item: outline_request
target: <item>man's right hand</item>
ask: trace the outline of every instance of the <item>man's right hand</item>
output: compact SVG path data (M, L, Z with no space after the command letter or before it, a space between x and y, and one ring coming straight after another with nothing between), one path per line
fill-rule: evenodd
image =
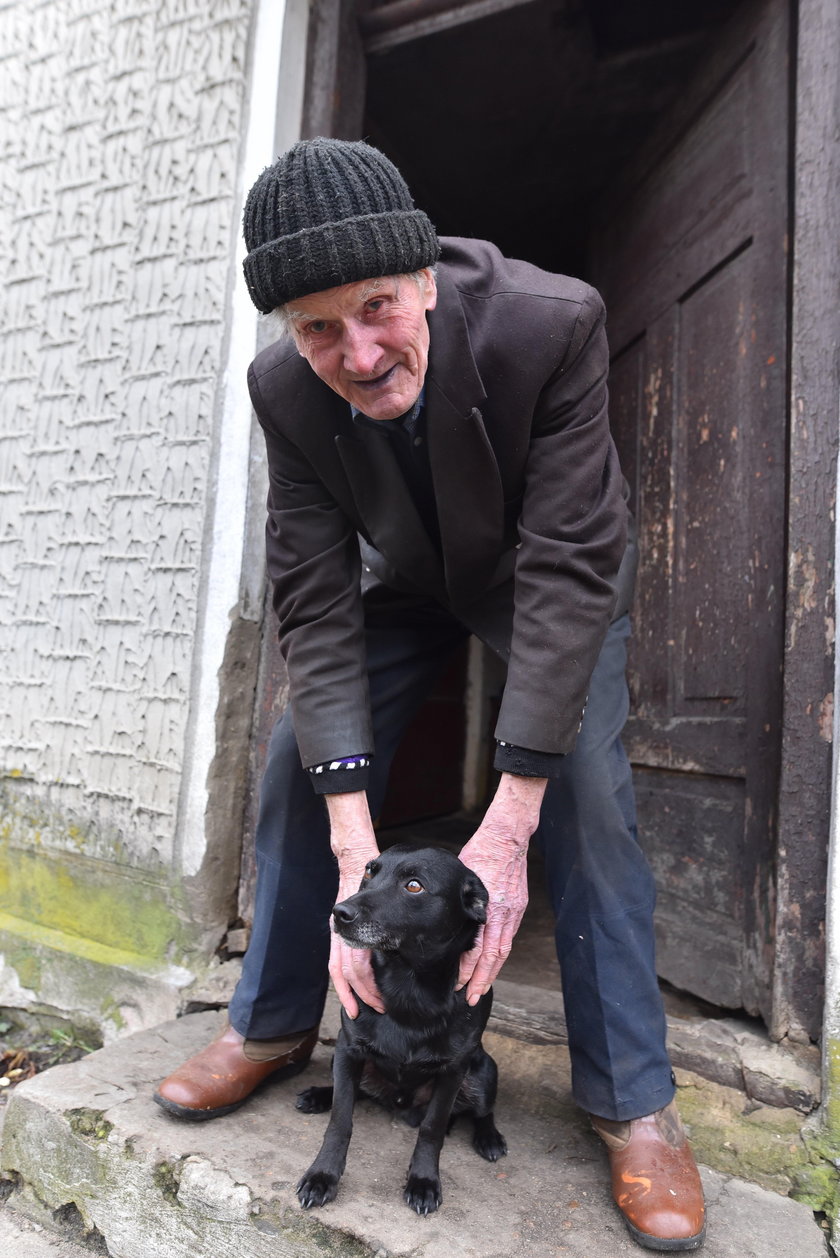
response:
M330 825L330 842L339 866L338 903L359 891L366 864L379 854L365 792L360 791L326 796ZM359 1011L357 996L377 1012L384 1013L385 1007L374 980L369 950L351 948L335 931L331 918L330 926L332 934L329 972L340 1002L350 1018L357 1018Z

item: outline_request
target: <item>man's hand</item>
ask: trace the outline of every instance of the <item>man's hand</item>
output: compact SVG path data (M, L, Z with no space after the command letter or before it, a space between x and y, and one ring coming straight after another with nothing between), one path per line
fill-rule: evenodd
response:
M339 866L338 902L358 892L366 864L379 854L365 792L360 792L326 796L331 829L330 842ZM335 931L331 920L330 925L332 933L329 972L341 1004L352 1019L360 1013L356 995L381 1014L386 1010L374 980L369 951L350 948Z
M481 825L459 854L459 858L483 880L489 894L486 924L481 928L474 948L463 956L459 973L458 988L467 984L467 1002L473 1006L487 992L508 956L528 902L527 877L527 850L530 839L538 825L541 805L547 782L546 778L531 778L502 774L498 789Z

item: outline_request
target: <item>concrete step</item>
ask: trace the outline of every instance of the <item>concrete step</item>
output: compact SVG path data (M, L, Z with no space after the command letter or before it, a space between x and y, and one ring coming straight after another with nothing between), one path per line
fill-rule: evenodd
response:
M83 1248L54 1231L33 1222L14 1209L0 1207L0 1253L9 1258L90 1258L91 1249Z
M216 1034L225 1015L200 1012L119 1041L75 1063L54 1068L17 1087L9 1101L2 1142L2 1168L12 1190L7 1206L42 1226L68 1230L71 1238L113 1258L470 1258L618 1258L640 1254L610 1200L603 1149L569 1096L568 1056L565 1049L528 1046L498 1035L487 1045L499 1061L501 1078L497 1120L509 1143L509 1156L496 1166L481 1161L470 1147L468 1125L457 1126L445 1143L441 1164L445 1203L436 1215L419 1219L402 1202L402 1185L416 1134L368 1101L359 1104L348 1163L337 1200L322 1210L302 1211L293 1188L320 1145L327 1117L300 1115L292 1103L301 1086L328 1081L331 1048L322 1043L304 1077L267 1087L238 1112L208 1123L183 1123L166 1116L150 1099L157 1081ZM703 1168L710 1209L705 1258L826 1258L826 1237L809 1209L760 1186ZM332 1002L322 1032L326 1038L337 1029L337 1009Z

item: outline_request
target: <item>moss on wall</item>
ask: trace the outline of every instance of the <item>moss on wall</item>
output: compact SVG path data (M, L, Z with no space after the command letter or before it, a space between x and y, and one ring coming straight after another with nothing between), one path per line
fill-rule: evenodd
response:
M0 910L12 917L102 946L160 961L180 959L188 950L189 940L172 888L120 867L40 850L25 851L4 842L0 846ZM38 990L40 976L33 970L24 945L12 963L18 972L23 986Z
M825 1047L825 1099L820 1113L803 1134L808 1159L796 1174L791 1195L827 1216L830 1226L834 1253L840 1253L840 1130L840 1039L831 1038Z
M0 841L0 1002L5 1006L64 1017L96 1028L106 1040L175 1016L180 1006L180 992L209 962L207 935L184 908L182 889L133 867L41 847L26 852L16 844Z

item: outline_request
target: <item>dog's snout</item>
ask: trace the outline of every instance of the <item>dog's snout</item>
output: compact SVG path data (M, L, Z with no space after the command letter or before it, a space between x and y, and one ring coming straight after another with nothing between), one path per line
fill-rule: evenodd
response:
M355 919L357 915L357 911L346 902L340 902L334 906L333 915L337 925L350 925Z

